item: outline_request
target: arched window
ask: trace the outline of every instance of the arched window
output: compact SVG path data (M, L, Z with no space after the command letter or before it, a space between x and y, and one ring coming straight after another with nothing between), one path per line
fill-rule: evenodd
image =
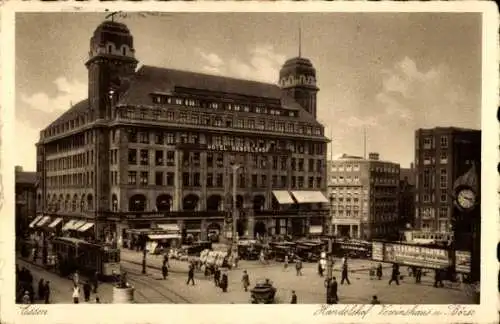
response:
M37 195L37 206L40 207L42 203L42 197L40 193Z
M112 203L112 211L114 212L118 211L118 200L116 194L113 194L112 197L111 201Z
M73 196L72 205L72 211L75 212L76 212L77 204L78 196L76 194Z
M170 195L166 194L162 194L157 197L156 203L156 207L159 212L169 212L171 209L172 202L172 198Z
M183 210L186 211L193 211L197 210L199 198L198 196L193 194L188 194L183 200Z
M141 212L146 210L146 198L144 195L140 194L135 194L137 195L133 195L129 200L129 211L132 211Z
M67 194L64 202L64 207L66 211L69 211L70 209L70 202L71 198L69 194Z
M265 197L261 195L256 195L253 200L253 210L256 211L260 211L264 209L265 201Z
M93 198L92 194L88 194L87 197L87 209L89 210L93 210Z
M221 209L222 203L222 197L219 195L210 195L207 200L206 207L207 211L218 211Z
M85 205L85 197L84 193L81 197L80 204L80 211L82 211L86 210Z

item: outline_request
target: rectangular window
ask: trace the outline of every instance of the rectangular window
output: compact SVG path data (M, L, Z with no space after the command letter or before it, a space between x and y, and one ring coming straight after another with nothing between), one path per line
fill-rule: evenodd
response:
M164 152L160 150L156 150L155 155L155 164L158 166L162 166L164 163L163 154Z
M145 144L149 144L149 133L147 132L140 132L139 135L139 142Z
M137 183L137 172L135 171L129 171L128 174L128 184L131 185L136 185Z
M222 173L218 173L216 177L216 186L219 187L223 187L223 175Z
M252 189L253 188L257 188L258 186L258 176L255 174L253 174L251 178Z
M298 171L304 171L304 159L300 158L298 161Z
M206 182L206 186L209 188L213 187L213 175L212 173L208 173L207 176Z
M272 168L273 170L277 170L278 166L278 157L274 156L273 155L272 162Z
M424 149L431 149L432 147L432 138L430 137L425 137L423 141L424 147Z
M287 176L281 176L281 178L280 187L285 188L287 187Z
M430 186L430 170L428 169L424 169L423 178L423 187L425 188L429 188Z
M163 133L161 132L156 132L155 135L155 144L163 145L162 144L164 143L163 138Z
M155 185L160 186L164 185L163 184L163 172L155 172Z
M297 181L296 180L296 176L292 176L291 179L291 186L292 188L296 188Z
M218 167L222 167L223 165L224 159L223 154L218 153L216 156L216 166Z
M167 144L170 145L175 144L175 134L171 133L167 133L166 138Z
M448 207L440 207L439 210L439 217L442 218L448 218Z
M128 152L128 163L131 165L136 165L137 163L137 150L135 149L129 149Z
M308 162L308 172L314 172L314 161L313 159L309 159Z
M140 184L143 185L148 185L148 172L141 172L140 175Z
M272 188L274 188L278 187L278 177L277 175L273 175L272 178Z
M441 151L440 154L440 163L443 164L447 164L448 152L444 151Z
M267 187L267 176L265 175L261 175L261 187L263 188Z
M207 167L213 167L213 153L207 153Z
M442 193L440 196L440 202L447 202L447 198L448 198L446 193Z
M316 186L317 188L321 188L322 184L322 179L321 177L317 177L316 180Z
M198 152L194 152L193 155L193 159L192 157L193 163L193 164L195 167L200 166L200 153Z
M440 172L440 188L445 189L448 187L448 183L447 170L445 169L441 169Z
M314 186L314 177L309 177L308 180L308 188L313 188Z
M135 130L131 129L128 132L128 142L131 143L137 143L137 132Z
M195 174L194 172L193 181L193 186L197 187L201 186L200 177L200 173L196 172Z
M299 176L298 179L298 188L302 189L303 187L304 189L304 178L303 176Z
M174 186L174 181L175 173L171 172L167 172L166 185L169 186Z
M167 166L174 166L175 164L175 151L167 151L167 156L166 158Z
M182 175L183 182L183 186L189 186L190 184L190 176L188 172L184 172Z
M296 158L291 158L291 167L292 171L296 171Z
M440 139L440 144L441 148L447 148L448 146L448 137L446 136L441 136Z
M241 173L239 175L238 184L239 188L245 188L246 186L246 181L245 181L246 179L245 174Z
M147 149L141 149L140 152L140 164L143 165L149 165L149 153Z

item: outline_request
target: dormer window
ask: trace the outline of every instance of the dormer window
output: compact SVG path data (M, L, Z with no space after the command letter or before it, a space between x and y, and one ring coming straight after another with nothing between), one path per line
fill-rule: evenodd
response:
M160 104L161 102L161 97L159 96L154 96L153 98L153 102L157 104Z
M295 117L295 112L291 111L289 113L290 118L291 117Z
M212 102L211 104L210 102L210 108L214 109L218 109L218 103L216 103Z
M245 112L249 112L250 110L249 106L244 106L244 110Z
M176 97L175 102L177 105L182 105L183 104L183 100L181 98L177 98Z
M240 111L240 105L235 105L234 107L234 111Z

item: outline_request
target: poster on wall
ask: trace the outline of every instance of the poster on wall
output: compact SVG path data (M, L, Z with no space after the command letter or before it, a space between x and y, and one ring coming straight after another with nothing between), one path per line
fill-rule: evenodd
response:
M450 263L448 251L444 249L432 248L418 246L399 244L384 244L384 260L387 262L392 262L405 265L416 266L427 268L432 268L439 269L448 267Z
M384 261L384 257L383 259L384 253L384 247L383 243L379 242L372 242L372 259L376 261Z
M469 274L471 271L471 253L467 251L455 251L455 260L456 268L455 266L456 271L460 273Z

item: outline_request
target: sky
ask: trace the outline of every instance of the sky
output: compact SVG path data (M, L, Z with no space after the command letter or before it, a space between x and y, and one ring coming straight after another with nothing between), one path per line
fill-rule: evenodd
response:
M166 13L148 14L130 13L118 20L126 24L133 34L136 56L141 64L222 75L266 82L277 83L279 71L285 60L298 55L300 25L302 30L302 56L310 59L317 70L318 87L318 119L325 127L325 135L332 138L328 158L343 154L364 155L363 131L366 130L366 152L379 152L381 159L399 163L407 168L414 159L414 133L416 129L440 126L451 126L481 129L481 15L472 13ZM102 13L17 13L16 18L16 124L16 146L22 154L17 155L15 162L26 170L36 170L36 144L40 131L76 102L87 97L87 71L84 64L88 56L90 37L106 15Z

